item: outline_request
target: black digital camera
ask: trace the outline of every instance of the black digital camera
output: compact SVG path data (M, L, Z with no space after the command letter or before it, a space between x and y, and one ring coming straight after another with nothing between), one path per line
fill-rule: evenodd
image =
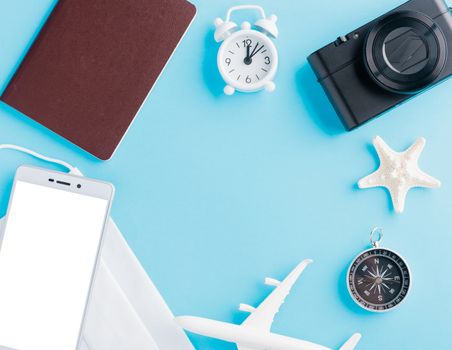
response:
M452 49L452 12L444 0L411 0L390 12L338 39L334 42L308 56L308 60L335 109L347 129L351 130L407 100L416 94L444 80L452 75L452 59L447 51Z

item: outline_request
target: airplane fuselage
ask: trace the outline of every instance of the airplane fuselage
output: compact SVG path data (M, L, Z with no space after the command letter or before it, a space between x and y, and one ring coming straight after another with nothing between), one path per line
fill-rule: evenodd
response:
M268 332L263 332L260 330L233 324L196 317L188 316L178 317L175 319L183 328L193 333L222 340L228 342L235 343L243 347L260 350L331 350L331 349L314 343Z

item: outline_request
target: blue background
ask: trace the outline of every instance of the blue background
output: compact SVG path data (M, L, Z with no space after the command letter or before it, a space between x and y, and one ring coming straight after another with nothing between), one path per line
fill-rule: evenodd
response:
M449 152L452 148L450 101L452 82L448 81L350 134L345 132L306 61L307 54L402 3L397 0L258 1L268 12L278 14L280 35L276 42L280 55L280 68L275 81L278 89L273 93L237 94L229 98L222 94L223 85L216 67L217 44L213 40L213 18L225 15L227 8L239 2L222 0L197 0L198 16L111 162L99 161L4 104L0 104L0 142L19 144L74 163L88 176L112 181L117 189L112 215L131 246L176 315L189 314L240 323L246 316L236 309L240 302L258 304L272 289L261 284L265 276L283 278L301 259L310 258L316 260L305 272L275 319L273 331L337 348L355 331L363 332L359 349L451 349L452 307L450 293L452 286L449 257L452 244L452 163ZM346 270L353 257L368 246L368 232L377 224L385 229L385 245L400 252L410 264L414 277L413 289L403 306L387 314L372 314L359 309L348 296L345 283ZM356 181L378 168L378 159L370 143L375 135L380 135L396 150L403 150L422 135L429 141L419 163L422 169L443 181L440 190L415 189L409 193L405 214L394 214L387 192L382 189L357 190ZM0 88L4 89L56 0L0 0ZM0 214L4 214L15 169L23 163L48 166L17 153L2 151L0 155ZM233 345L196 336L190 336L198 349L234 349ZM254 20L254 13L237 18Z

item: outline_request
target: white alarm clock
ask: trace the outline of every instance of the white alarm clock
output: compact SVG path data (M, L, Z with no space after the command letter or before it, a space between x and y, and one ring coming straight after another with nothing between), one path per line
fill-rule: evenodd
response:
M225 94L232 95L235 91L248 92L254 92L264 89L270 92L275 91L275 85L273 79L276 73L278 65L278 56L277 51L272 39L278 37L278 30L276 24L277 18L274 14L267 18L262 7L253 5L244 5L230 8L227 13L225 21L219 18L215 20L216 31L214 37L217 42L222 42L217 57L217 62L220 73L227 85L224 89ZM253 26L248 22L243 22L240 29L237 24L229 20L233 11L253 9L260 11L261 18Z

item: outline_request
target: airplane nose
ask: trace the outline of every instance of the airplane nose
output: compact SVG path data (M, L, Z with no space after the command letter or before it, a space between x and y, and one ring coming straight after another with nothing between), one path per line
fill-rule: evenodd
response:
M177 324L186 330L191 331L197 331L199 327L203 326L204 323L202 319L196 317L190 316L179 316L174 319Z
M177 324L183 328L185 328L186 325L187 327L188 322L189 324L187 317L185 316L177 316L179 317L175 317L174 320Z
M179 316L174 319L177 324L187 331L198 334L205 335L213 329L217 329L219 322L198 317L190 316Z

